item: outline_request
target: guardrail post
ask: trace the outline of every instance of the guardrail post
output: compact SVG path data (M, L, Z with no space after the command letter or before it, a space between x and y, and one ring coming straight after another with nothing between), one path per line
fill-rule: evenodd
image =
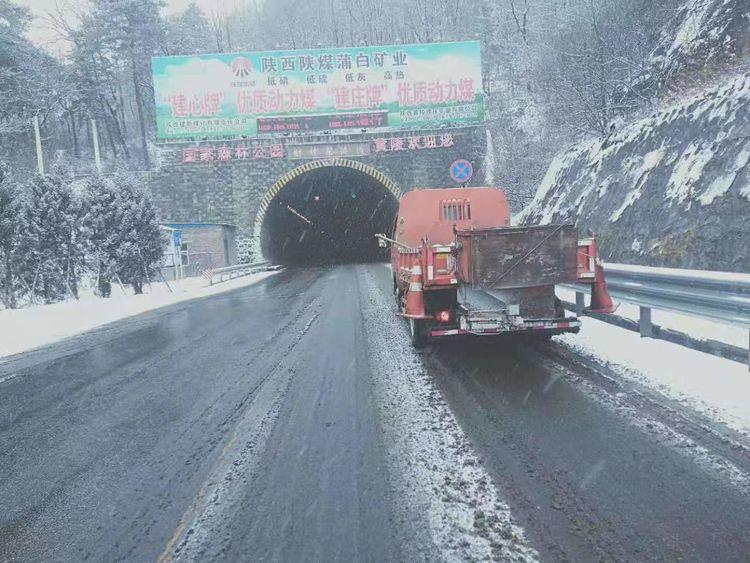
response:
M653 326L652 321L651 308L642 306L640 306L639 321L640 337L653 337Z
M583 315L585 307L585 293L577 291L576 294L575 311L577 316Z

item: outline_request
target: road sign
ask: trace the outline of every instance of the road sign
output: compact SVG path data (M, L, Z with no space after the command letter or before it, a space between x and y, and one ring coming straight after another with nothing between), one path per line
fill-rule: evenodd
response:
M181 248L182 242L182 232L183 231L175 229L177 230L173 230L173 240L174 246L178 248L178 249Z
M473 177L473 166L468 160L460 159L453 162L450 167L450 175L454 182L461 183L467 182Z

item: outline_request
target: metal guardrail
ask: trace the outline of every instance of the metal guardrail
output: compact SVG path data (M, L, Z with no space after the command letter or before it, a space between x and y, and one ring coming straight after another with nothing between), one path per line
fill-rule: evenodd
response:
M743 328L750 329L750 275L746 274L644 267L620 264L604 264L608 290L615 299L639 305L638 329L642 337L654 337L655 330L652 321L652 309L656 309L681 313ZM564 286L576 291L575 311L579 316L585 312L585 293L590 293L590 286L572 284ZM750 366L750 337L748 343L748 363Z
M223 268L211 269L204 271L203 276L208 281L210 285L243 276L267 269L275 268L267 261L263 261L247 264L240 264Z
M612 296L617 299L639 305L642 310L653 308L678 312L744 328L750 328L750 275L716 272L643 267L618 264L605 264L605 272L608 288ZM591 291L589 286L574 285L569 286L579 294Z

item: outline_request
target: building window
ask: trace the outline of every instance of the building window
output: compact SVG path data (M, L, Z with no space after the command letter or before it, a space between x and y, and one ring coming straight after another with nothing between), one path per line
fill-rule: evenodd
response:
M182 266L190 266L189 253L189 249L188 242L182 242L180 250L181 262Z

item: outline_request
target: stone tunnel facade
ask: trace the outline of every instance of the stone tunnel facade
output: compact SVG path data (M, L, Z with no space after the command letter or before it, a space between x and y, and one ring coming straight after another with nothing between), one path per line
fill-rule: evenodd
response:
M260 258L260 230L266 208L275 195L293 178L314 168L329 166L342 166L356 169L373 177L397 195L417 187L426 188L456 186L450 175L450 164L457 159L467 159L474 165L474 176L467 185L478 186L485 183L485 130L480 127L431 132L378 136L372 135L322 136L297 138L160 145L158 166L149 176L148 185L164 222L195 223L199 222L232 224L238 227L238 254L243 261Z

